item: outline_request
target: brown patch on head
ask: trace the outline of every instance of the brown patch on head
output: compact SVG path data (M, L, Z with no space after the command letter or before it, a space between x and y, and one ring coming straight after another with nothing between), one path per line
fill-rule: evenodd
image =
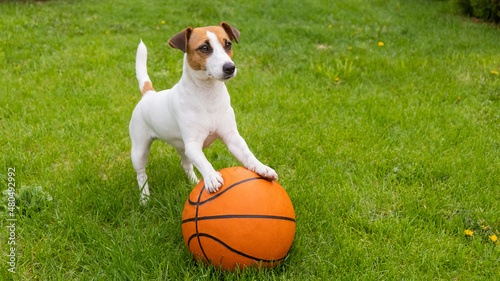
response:
M212 54L213 48L210 44L207 32L209 31L215 34L219 42L230 58L233 56L233 51L231 46L231 42L234 41L238 44L239 31L228 24L223 22L216 26L201 27L193 29L189 27L174 36L168 41L170 46L187 53L187 57L188 63L193 70L204 70L207 58Z
M151 82L150 81L146 81L145 83L144 81L144 84L142 88L141 93L143 96L146 92L151 91L155 91L153 87Z

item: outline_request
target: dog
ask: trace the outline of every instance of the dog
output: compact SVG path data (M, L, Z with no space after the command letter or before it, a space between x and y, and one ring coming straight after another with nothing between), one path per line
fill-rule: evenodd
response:
M275 170L261 163L249 149L245 141L238 132L234 114L225 82L236 76L237 70L232 59L233 53L232 42L238 43L240 32L223 21L217 26L195 28L189 27L183 30L168 40L170 47L184 51L183 72L179 82L170 89L156 92L147 73L147 48L141 40L137 50L136 61L136 73L142 97L132 113L129 129L132 144L131 159L136 172L138 184L141 191L141 202L147 202L150 194L145 170L151 145L154 140L161 140L175 147L181 158L181 165L190 180L195 183L199 182L193 168L193 164L202 175L206 190L212 193L218 191L224 183L222 176L213 168L201 149L208 147L215 139L221 139L235 158L248 169L271 181L277 180L278 176Z

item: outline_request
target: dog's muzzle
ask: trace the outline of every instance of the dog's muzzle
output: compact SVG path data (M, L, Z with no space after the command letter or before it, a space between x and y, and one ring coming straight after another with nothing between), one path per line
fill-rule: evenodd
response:
M234 63L227 63L223 65L223 71L226 75L231 76L234 74L236 68L235 67Z
M223 78L221 79L227 80L234 77L236 73L236 68L234 64L235 63L229 62L227 63L225 63L222 67L223 74Z

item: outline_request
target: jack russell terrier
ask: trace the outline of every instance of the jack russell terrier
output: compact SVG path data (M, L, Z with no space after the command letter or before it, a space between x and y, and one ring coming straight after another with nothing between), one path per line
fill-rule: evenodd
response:
M137 179L141 192L141 202L146 202L150 196L145 169L152 142L157 139L162 140L176 148L181 158L181 165L191 182L199 182L193 168L193 163L202 175L207 192L216 192L224 183L221 174L217 172L206 158L202 150L219 138L226 144L229 150L246 168L255 172L269 180L277 180L278 176L274 170L263 164L252 154L245 141L238 132L233 109L230 104L230 97L224 83L236 75L236 67L231 59L233 54L232 41L238 42L240 32L223 21L217 26L194 28L188 27L168 40L169 45L184 52L183 71L180 81L170 89L156 92L147 73L147 49L143 42L139 44L136 57L136 72L142 97L132 113L129 129L132 144L131 159L137 174Z

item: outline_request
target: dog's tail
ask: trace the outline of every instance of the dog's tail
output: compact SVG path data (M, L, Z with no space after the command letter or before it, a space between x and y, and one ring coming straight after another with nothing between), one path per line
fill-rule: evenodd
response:
M137 51L136 60L136 73L139 84L139 87L142 94L143 95L149 91L155 91L153 87L150 79L147 72L147 64L146 66L147 58L147 49L145 45L141 40L138 47Z

